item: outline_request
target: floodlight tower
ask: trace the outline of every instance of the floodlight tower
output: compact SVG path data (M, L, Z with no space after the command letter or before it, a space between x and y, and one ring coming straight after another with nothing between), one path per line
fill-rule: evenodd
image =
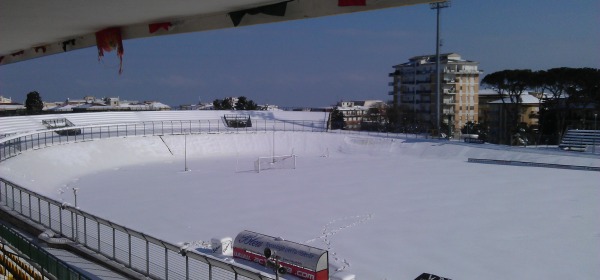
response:
M452 1L448 0L446 1L442 1L438 2L430 3L430 8L436 10L437 16L436 42L436 128L438 135L440 132L440 128L441 120L440 122L441 114L440 106L441 100L441 96L440 92L441 84L440 54L440 11L441 9L450 7Z

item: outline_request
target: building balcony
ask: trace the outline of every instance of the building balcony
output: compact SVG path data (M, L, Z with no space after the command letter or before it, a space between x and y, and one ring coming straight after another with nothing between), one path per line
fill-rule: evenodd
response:
M455 115L455 114L454 110L448 109L444 109L443 111L442 109L442 114L445 115Z
M453 104L451 105L455 104L455 99L451 98L449 99L443 99L443 103L448 105Z
M444 73L455 74L479 74L483 71L479 70L473 70L453 69L444 69Z

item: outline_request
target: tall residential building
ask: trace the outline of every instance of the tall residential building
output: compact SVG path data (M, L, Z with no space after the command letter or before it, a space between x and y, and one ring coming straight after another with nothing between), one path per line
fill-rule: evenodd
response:
M401 125L408 127L418 126L422 130L430 131L436 128L435 123L437 119L436 112L436 55L427 55L425 56L417 56L410 58L408 62L394 66L395 71L389 75L394 80L389 84L394 87L390 93L393 97L393 106L398 109L401 114ZM478 122L478 99L480 70L478 70L478 62L463 60L460 55L455 53L440 54L441 84L440 121L454 131L458 131L469 121Z

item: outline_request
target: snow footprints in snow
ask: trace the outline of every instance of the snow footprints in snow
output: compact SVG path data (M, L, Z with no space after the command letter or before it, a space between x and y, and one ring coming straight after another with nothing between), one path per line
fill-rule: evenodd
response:
M305 241L306 244L314 242L319 240L325 244L334 262L340 266L336 269L336 273L344 270L350 266L350 262L346 259L339 257L338 256L336 251L332 250L331 241L331 237L346 229L357 226L370 220L373 216L371 213L366 215L362 215L350 216L333 220L327 223L323 228L321 236Z

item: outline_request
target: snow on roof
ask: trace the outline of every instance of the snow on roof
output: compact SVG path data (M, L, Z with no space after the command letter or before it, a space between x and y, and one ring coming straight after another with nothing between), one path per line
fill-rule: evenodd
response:
M26 107L21 104L0 104L0 110L9 110L26 109L24 108Z
M526 91L521 94L520 98L521 104L540 104L541 100L538 98L534 96L529 94L530 93ZM495 104L508 103L512 103L511 98L507 96L506 97L488 103Z

